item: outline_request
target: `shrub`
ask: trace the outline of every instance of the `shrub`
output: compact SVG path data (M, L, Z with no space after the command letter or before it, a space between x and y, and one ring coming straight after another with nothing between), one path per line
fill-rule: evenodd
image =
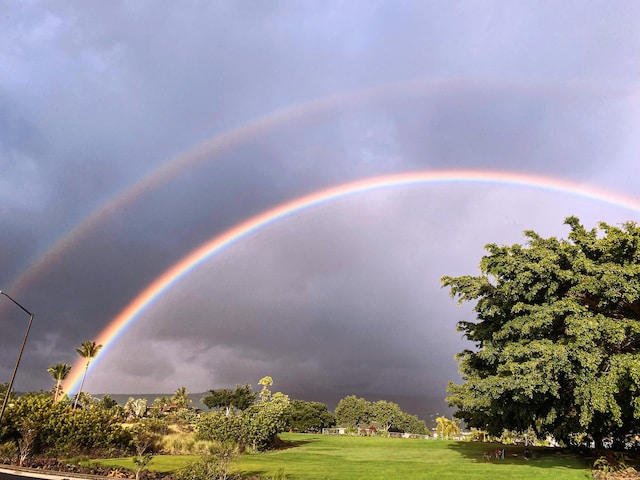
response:
M62 402L55 403L50 395L44 394L27 394L18 398L6 412L0 437L0 441L12 441L20 445L24 459L30 455L44 452L62 455L71 455L99 450L106 451L127 449L132 438L121 426L117 417L113 412L94 406L87 409L72 410L69 405Z
M118 418L109 411L99 408L90 408L86 410L75 410L69 411L63 416L51 417L51 436L47 442L57 453L70 454L97 451L120 451L128 449L132 439L131 434L122 427Z
M222 446L220 450L214 454L204 456L182 468L175 472L174 476L176 480L191 480L214 479L225 480L230 478L228 472L230 464L237 454L236 447Z
M15 442L11 441L8 441L0 444L0 463L9 464L16 460L18 453L18 448Z
M244 435L244 420L241 415L231 412L228 416L221 412L213 411L202 415L196 427L196 439L220 442L230 442L241 443Z
M249 446L254 451L262 451L274 445L280 432L284 431L286 424L285 416L288 410L289 402L288 396L278 392L267 400L261 401L241 412L229 412L228 415L222 412L212 412L202 415L197 425L196 438L200 440L207 440L222 443L232 443Z

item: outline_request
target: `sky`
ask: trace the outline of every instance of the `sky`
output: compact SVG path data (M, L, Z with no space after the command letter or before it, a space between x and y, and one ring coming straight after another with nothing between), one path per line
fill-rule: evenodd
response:
M47 367L59 362L76 364L79 343L96 338L152 282L195 249L261 212L320 190L365 179L418 172L471 171L534 176L640 201L640 87L640 4L635 1L269 1L46 1L0 2L0 287L35 316L14 385L18 391L51 389ZM274 377L274 389L298 399L326 402L332 409L344 395L391 400L423 418L448 410L445 401L447 381L460 382L454 354L470 346L456 330L457 321L473 319L472 305L457 306L438 282L443 275L475 275L486 244L522 243L524 229L566 238L565 217L576 214L587 227L639 220L640 211L574 193L512 183L449 181L374 189L329 200L264 224L187 271L144 308L94 362L84 386L89 393L170 393L184 385L190 393L257 383L265 374ZM0 383L10 379L26 326L27 316L5 297L0 297Z

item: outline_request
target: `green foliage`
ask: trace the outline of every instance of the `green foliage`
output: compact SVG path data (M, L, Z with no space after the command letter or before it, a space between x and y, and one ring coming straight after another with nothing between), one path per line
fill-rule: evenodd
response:
M35 448L36 442L40 433L41 425L34 419L30 417L26 417L18 420L16 425L16 429L20 435L17 441L19 450L19 465L23 466L28 457L32 454Z
M460 435L460 429L458 425L456 420L447 418L443 416L439 416L441 417L436 418L436 432L439 438L443 438L449 440L456 437Z
M265 401L268 400L271 395L271 393L269 389L269 387L273 385L273 381L272 377L268 376L265 376L259 380L259 384L263 386L260 393L260 397L261 401Z
M249 446L252 450L257 451L267 449L275 443L278 433L284 431L286 424L286 416L289 404L289 397L277 391L266 401L259 402L241 412L233 412L228 415L222 412L214 411L203 414L197 425L196 438L200 440L208 440Z
M241 414L237 413L226 415L223 412L213 411L202 414L196 426L196 439L221 442L231 442L242 443L244 435L244 420Z
M380 401L373 402L370 408L371 420L379 425L382 430L387 431L394 425L398 423L402 414L400 407L395 403L384 400L378 400Z
M74 403L74 408L79 407L83 409L87 409L98 404L98 400L90 394L86 392L80 392L75 396Z
M429 435L430 433L424 421L415 416L402 411L396 403L384 400L380 400L372 403L363 398L356 397L355 395L350 395L340 400L335 410L335 415L337 424L342 426L354 428L356 433L359 431L359 427L368 427L373 423L377 424L382 432L394 431L395 432L404 432L423 435Z
M51 396L42 393L19 396L5 413L0 441L15 441L25 453L25 458L31 454L45 452L57 454L72 454L95 451L122 450L127 448L131 440L130 434L122 428L117 417L108 410L94 407L83 410L79 409L73 410L69 405L62 402L55 402Z
M162 437L161 451L166 454L171 455L207 455L213 453L215 448L219 442L204 440L197 440L195 432L172 432Z
M153 457L153 455L148 453L146 454L138 455L133 458L133 462L136 468L135 475L136 480L140 479L140 474L145 467L149 464Z
M162 421L155 419L145 419L132 426L129 431L131 436L133 445L137 456L141 457L149 453L154 453L158 451L162 440L162 435L166 434L167 430L166 426Z
M357 397L354 395L350 395L340 400L335 410L337 424L343 426L351 426L368 425L371 421L371 404L366 399Z
M183 386L176 390L171 400L171 401L177 408L182 409L187 409L192 401L189 397L189 393L187 392L186 387Z
M6 394L8 387L8 382L4 382L6 383L0 383L0 399L4 399L4 395Z
M66 379L71 370L72 366L65 363L58 363L54 365L47 368L47 372L48 371L53 379L56 380L56 384L54 388L54 399L57 401L62 394L64 393L61 387L61 382Z
M0 441L13 441L17 443L23 438L23 434L26 427L31 424L37 429L38 433L33 440L32 450L38 452L41 448L49 443L47 438L56 430L51 425L52 418L60 418L68 411L68 407L60 403L56 404L51 396L44 394L28 394L19 397L12 402L5 412Z
M235 390L227 389L213 390L209 390L210 394L202 398L202 402L209 408L226 408L228 414L232 409L245 410L254 403L258 395L254 392L249 384L243 386L237 385Z
M109 410L112 409L116 409L120 406L119 405L110 395L106 394L99 400L97 405L101 408Z
M142 418L146 415L147 411L147 399L143 398L139 398L137 399L130 397L125 404L123 408L124 414L128 419L138 419Z
M524 245L501 246L490 244L480 264L481 276L442 277L442 282L460 302L475 302L476 321L460 321L458 327L475 345L475 350L465 350L457 356L464 383L459 385L450 382L448 402L458 408L457 416L473 427L488 429L492 435L499 435L503 429L525 431L530 428L542 436L548 433L565 442L584 431L600 446L605 436L622 444L627 436L638 432L640 427L640 272L640 228L632 222L618 228L601 223L598 229L586 230L574 216L565 220L571 229L567 240L544 238L531 231L525 232L528 242Z
M90 363L93 358L97 356L99 352L103 345L99 345L94 341L86 341L81 343L81 347L75 349L79 356L86 359L86 363L78 394L76 397L74 404L74 408L77 408L78 402L83 389L84 384Z
M405 412L401 412L399 417L394 422L390 429L392 431L411 433L421 435L431 435L431 434L424 420L419 419L418 417Z
M293 400L290 404L285 417L286 429L301 432L319 432L324 428L330 428L336 425L336 421L335 417L328 409L325 403L318 402L311 402L300 400Z
M51 417L50 422L51 435L47 440L47 444L51 446L52 450L64 454L114 450L123 451L129 447L131 440L131 434L122 428L119 417L108 410L95 407L85 410L73 410L61 417Z
M225 480L229 478L228 472L231 460L238 454L234 447L223 446L218 453L211 455L204 456L197 460L176 471L174 475L176 480L191 480L214 479Z
M611 473L619 471L626 470L627 466L623 455L618 455L612 452L607 455L601 456L594 461L593 468L594 470L598 470L605 473Z
M156 418L160 418L164 417L168 415L175 410L175 407L168 396L164 396L155 398L151 406L148 407L147 414L148 416Z
M266 400L258 402L241 413L244 420L244 432L243 443L251 447L252 451L262 451L274 445L279 433L284 431L286 424L286 416L290 402L288 396L277 391Z
M345 428L345 434L351 436L359 435L360 429L356 426L349 426Z
M196 427L195 426L199 418L199 413L191 409L179 409L174 412L172 412L166 417L166 421L181 425L183 428L192 429Z
M18 448L15 441L7 441L0 444L0 464L9 464L13 462L17 459L18 455Z

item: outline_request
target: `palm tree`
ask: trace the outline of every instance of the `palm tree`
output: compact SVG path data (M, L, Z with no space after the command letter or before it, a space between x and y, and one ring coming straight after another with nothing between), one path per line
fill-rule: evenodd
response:
M96 341L86 341L81 343L81 347L75 349L78 354L83 358L86 358L87 360L85 368L79 390L76 396L74 404L74 410L77 406L78 402L78 398L82 390L91 360L96 357L99 351L102 347L102 345L96 345Z
M178 408L188 408L188 406L192 401L189 397L189 393L186 388L183 386L176 390L171 400Z
M451 420L443 416L436 418L436 432L439 437L447 439L460 435L460 429L457 423L457 420L451 419Z
M54 396L54 402L57 402L59 397L63 393L62 391L61 384L66 378L70 372L72 366L65 363L57 363L56 365L48 367L47 371L51 374L52 378L57 382L55 387Z

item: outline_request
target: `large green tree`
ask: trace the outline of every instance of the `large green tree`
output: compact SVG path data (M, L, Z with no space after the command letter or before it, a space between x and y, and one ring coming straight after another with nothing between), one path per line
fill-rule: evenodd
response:
M425 421L420 419L416 416L402 411L399 418L395 420L394 424L389 430L424 435L430 435L431 433L426 425Z
M475 321L459 321L458 328L475 346L457 355L463 382L460 386L450 382L448 402L458 409L456 415L470 425L498 435L503 429L524 431L532 427L539 435L550 433L567 443L585 432L600 447L605 437L621 443L626 437L640 432L640 228L633 222L616 227L603 223L593 229L585 229L576 217L568 217L565 222L571 228L567 239L545 238L532 231L525 232L527 243L508 246L486 245L487 253L480 262L480 276L442 277L442 283L461 302L475 302Z
M337 424L341 426L353 427L364 426L368 425L371 421L371 413L372 408L370 402L363 398L356 397L355 395L349 395L340 400L335 410L335 413Z
M396 403L382 400L371 403L370 414L371 412L371 420L379 425L382 430L387 431L393 426L397 425L401 417L402 413L401 409Z
M326 404L319 402L313 402L301 400L292 400L289 406L286 417L286 428L301 432L320 432L324 428L329 428L335 426L336 422L335 417L328 409Z

